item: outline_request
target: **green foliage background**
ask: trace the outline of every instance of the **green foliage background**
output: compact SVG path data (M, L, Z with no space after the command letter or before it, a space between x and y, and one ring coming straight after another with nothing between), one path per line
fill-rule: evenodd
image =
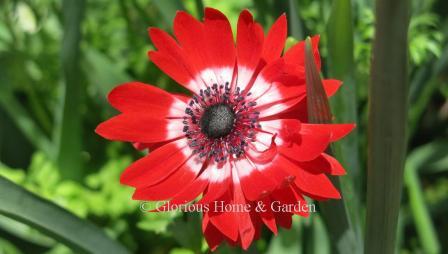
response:
M103 229L109 237L122 244L132 253L160 253L183 254L208 252L201 235L199 215L178 213L150 214L140 212L138 202L130 200L132 189L119 185L119 176L122 170L134 160L143 156L128 144L103 140L93 132L98 123L116 114L106 101L106 95L115 85L134 80L149 83L174 92L185 92L147 60L146 52L153 47L147 35L147 27L159 27L171 31L175 10L184 9L201 19L203 6L215 7L226 14L235 29L239 11L248 7L266 30L282 12L288 13L289 35L287 46L310 35L320 34L324 76L342 79L345 85L331 103L336 122L357 122L357 133L336 147L337 154L346 167L349 175L342 178L344 196L349 200L349 210L357 231L361 236L364 228L367 145L367 102L372 42L374 34L374 11L372 1L362 0L345 1L333 0L264 0L187 0L183 1L147 0L63 0L0 0L0 175ZM411 20L409 30L409 60L410 93L402 95L409 97L408 151L404 178L405 186L400 213L397 251L401 253L447 253L448 219L448 142L447 138L448 114L448 3L444 0L416 0L412 2ZM292 230L281 230L278 237L274 237L266 231L260 240L253 244L249 253L332 253L329 232L318 213L308 218L296 218ZM0 214L0 253L78 253L28 224L27 225ZM238 253L242 251L225 246L218 248L218 253Z

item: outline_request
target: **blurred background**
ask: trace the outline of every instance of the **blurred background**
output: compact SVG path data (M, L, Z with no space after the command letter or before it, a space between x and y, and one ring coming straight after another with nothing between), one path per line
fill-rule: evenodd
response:
M309 35L321 34L320 50L323 60L323 76L344 80L344 85L331 102L336 122L357 122L357 131L335 146L336 153L349 173L342 178L342 190L352 221L357 244L362 244L365 214L367 101L372 42L374 34L374 14L373 1L361 0L268 0L264 1L246 0L215 1L211 0L113 0L0 0L0 175L35 194L51 202L104 229L110 238L126 247L132 253L159 253L184 254L208 252L201 233L199 216L194 214L167 213L149 214L139 211L139 202L131 200L132 189L119 184L120 173L127 165L143 155L128 144L106 141L93 133L97 124L117 113L107 104L106 95L115 86L126 81L142 81L171 91L182 92L176 84L149 62L145 53L153 47L147 35L147 27L154 26L170 31L176 10L184 9L201 19L203 6L215 7L228 15L235 33L238 14L244 8L249 9L266 30L282 12L288 14L289 30L286 48ZM448 253L448 130L448 2L444 0L413 0L409 31L409 95L409 100L408 149L400 214L397 247L398 253ZM6 201L11 192L2 180L0 193L0 253L79 253L67 247L57 234L50 237L32 223L18 222ZM249 253L331 253L332 247L328 229L318 213L306 218L295 218L292 230L282 230L276 238L266 230L260 239L251 246ZM63 224L56 213L41 222L50 228L55 221ZM238 249L222 246L216 253L243 253ZM31 219L39 217L40 210L28 205L27 210Z

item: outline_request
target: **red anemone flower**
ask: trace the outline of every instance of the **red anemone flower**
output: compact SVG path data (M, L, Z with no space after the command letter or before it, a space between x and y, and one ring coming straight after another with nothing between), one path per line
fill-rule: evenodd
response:
M245 211L218 211L211 209L203 213L203 233L212 251L223 241L247 249L253 240L258 238L263 224L276 234L278 226L290 228L292 214L307 216L307 211L279 211L272 205L305 204L304 195L319 200L341 198L339 193L325 174L340 175L346 172L336 159L324 152L329 144L348 134L353 128L354 124L307 124L306 103L304 42L299 42L282 55L287 33L286 15L280 16L266 35L247 9L242 11L239 17L235 44L229 21L220 11L206 7L203 23L184 12L178 12L174 20L174 38L158 28L149 28L149 35L157 50L148 52L150 60L171 78L191 92L190 96L171 94L157 87L137 82L132 82L121 85L112 90L108 97L110 104L122 113L98 125L96 132L106 139L131 142L139 149L148 149L152 151L128 167L121 176L120 182L135 188L133 199L154 201L169 200L169 205L187 204L203 194L197 204L211 204L218 201L228 205L250 205L255 208L261 200L266 209ZM334 94L341 84L338 80L322 80L328 97ZM320 56L317 48L319 37L312 38L315 61L320 69Z

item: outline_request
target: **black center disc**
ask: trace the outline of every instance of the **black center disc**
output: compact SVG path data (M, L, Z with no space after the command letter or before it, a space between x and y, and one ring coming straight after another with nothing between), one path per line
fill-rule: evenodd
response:
M234 123L235 118L235 114L230 106L222 103L220 104L216 104L208 107L204 112L200 120L200 124L201 130L207 137L212 138L219 138L228 135L232 131Z

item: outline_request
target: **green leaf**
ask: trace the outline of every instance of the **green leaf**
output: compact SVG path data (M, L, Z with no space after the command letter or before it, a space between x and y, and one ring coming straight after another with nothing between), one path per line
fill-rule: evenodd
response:
M327 226L332 241L333 247L336 253L359 253L360 251L359 241L352 227L349 214L343 200L327 200L329 201L320 202L319 206L321 210L322 216ZM311 39L309 37L306 39L305 56L305 68L308 118L311 123L330 123L332 118L328 100L313 56ZM339 177L334 177L330 176L329 178L339 190L341 185Z
M12 51L7 53L3 52L0 53L0 106L10 117L10 118L22 133L30 142L35 148L45 152L49 157L53 157L53 146L51 142L39 126L30 113L20 100L14 95L14 89L19 86L30 82L30 79L25 75L23 75L23 67L26 62L23 55L16 51ZM3 133L3 128L0 129ZM4 123L2 123L2 127L3 127Z
M195 5L197 14L197 18L200 19L201 19L202 16L204 11L204 5L202 1L203 0L195 0Z
M353 54L354 50L353 41L353 21L351 7L351 0L334 0L332 6L331 13L327 25L328 47L329 58L328 60L331 67L331 74L339 78L344 78L351 70L353 66Z
M64 29L61 58L63 77L64 75L64 85L61 98L60 109L58 113L56 133L56 139L58 148L57 157L58 165L61 171L61 176L68 179L81 180L83 171L81 154L82 148L82 108L84 92L84 85L80 63L81 24L83 19L85 0L64 0L62 6L64 17L63 25Z
M22 252L15 246L10 242L1 238L0 239L0 253L17 254L21 254L24 252Z
M271 241L268 249L267 254L288 253L293 253L302 254L302 241L301 243L302 236L302 232L304 219L300 218L300 220L293 220L293 224L290 230L286 230L280 227L279 231L278 236L273 237Z
M354 54L353 39L353 32L351 4L350 0L335 0L333 4L329 20L327 26L328 48L329 57L328 60L328 67L331 78L335 78L343 81L343 85L336 95L331 99L332 110L335 115L335 121L345 123L357 123L357 108L356 89L353 71ZM347 163L350 174L350 178L357 179L360 177L359 163L358 142L357 132L356 132L337 143L339 148L336 155L340 155L340 160ZM360 187L359 184L355 187L355 193L359 192ZM359 203L358 199L349 203ZM358 210L356 207L352 210Z
M128 253L128 251L120 244L109 238L103 231L92 224L79 218L58 206L33 194L19 186L0 176L0 214L4 215L31 226L63 243L74 250L83 253Z
M300 40L304 37L303 30L303 25L299 15L298 12L297 0L288 0L288 14L290 33L295 39ZM286 48L285 51L286 53Z
M419 238L423 248L424 253L433 254L440 253L440 249L441 247L437 237L437 235L424 199L423 192L418 176L418 169L413 165L407 162L404 176L404 180L407 190L409 199L409 203L410 207L412 213Z
M180 10L184 10L184 6L181 0L168 0L170 1L164 0L153 0L152 3L156 6L162 17L165 24L168 28L172 27L172 25L176 12Z
M150 210L154 209L159 206L160 206L159 202L145 202L140 204L142 209L143 207L145 211L141 211L142 215L140 220L137 225L138 228L145 230L152 231L156 233L166 233L169 225L172 223L175 218L179 216L180 212L179 211L161 212L147 212Z
M175 239L184 247L188 248L192 250L196 253L200 253L202 244L201 225L201 219L198 213L187 213L184 218L179 218L170 225L169 229L172 233Z
M376 21L371 70L369 92L368 160L367 192L366 235L365 254L394 253L403 176L404 163L406 148L406 132L408 108L408 74L407 70L408 62L407 56L408 50L407 34L409 22L409 0L376 0Z
M89 95L105 102L106 102L107 94L118 84L128 82L133 79L125 72L125 66L122 64L113 61L107 57L107 56L96 49L91 47L86 47L85 52L85 63L83 66L83 70L89 73L88 79L89 83L93 85L92 88L93 92Z
M440 243L426 203L424 197L423 190L419 180L419 171L426 170L425 172L434 172L434 169L448 169L448 142L444 140L437 140L416 149L407 157L404 177L404 181L409 199L410 209L413 216L416 228L424 253L440 253Z
M343 84L339 91L331 98L330 102L335 122L340 123L356 123L358 126L357 97L354 74L354 45L351 2L350 0L335 0L332 4L331 12L327 24L328 52L328 59L327 63L329 72L329 77L341 80ZM341 189L344 199L357 240L358 250L362 248L362 232L360 220L360 198L357 193L361 193L361 181L354 181L361 178L360 166L359 145L358 131L354 130L351 134L332 146L335 156L349 172L347 176L340 177L341 185Z
M313 214L311 218L312 218L312 227L313 249L313 253L320 254L330 254L331 252L331 247L330 240L327 233L324 223L322 219L319 215L315 214Z
M26 110L12 94L8 91L0 91L0 104L5 111L9 114L14 122L27 139L32 143L34 147L43 151L50 157L53 155L53 146L50 141L36 124L32 118Z

